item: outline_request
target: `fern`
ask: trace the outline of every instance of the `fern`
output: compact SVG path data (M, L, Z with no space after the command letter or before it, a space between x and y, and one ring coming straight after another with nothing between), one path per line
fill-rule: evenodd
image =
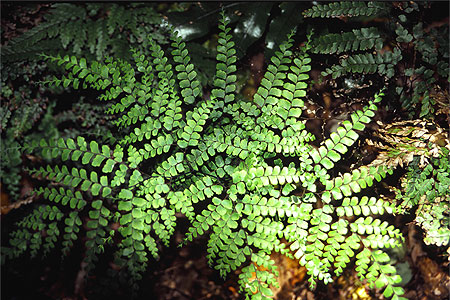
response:
M72 56L42 56L48 60L63 66L67 74L42 83L53 86L93 88L102 91L101 100L114 102L108 112L118 116L116 124L119 128L126 126L129 130L112 145L102 144L82 137L34 142L25 146L28 153L36 153L56 164L30 170L31 174L52 183L38 191L52 206L41 205L18 225L19 229L11 234L11 247L6 253L13 258L29 250L35 253L42 247L46 253L61 238L64 253L68 252L74 241L81 238L80 215L89 216L86 225L86 271L92 271L99 256L107 246L115 251L116 263L128 272L131 285L135 289L148 264L150 253L155 259L159 254L160 244L169 245L177 223L177 213L183 213L190 222L184 242L192 241L200 235L207 235L207 259L223 277L240 267L239 283L249 299L267 299L273 295L270 286L276 285L277 269L269 255L274 251L297 259L307 270L312 288L318 279L328 284L356 257L359 275L384 291L384 296L400 299L403 289L395 286L400 278L387 262L384 248L398 246L403 239L398 229L373 216L397 212L392 203L374 197L358 196L361 191L386 177L392 170L385 167L363 166L332 178L330 173L358 138L358 134L372 119L383 94L377 94L361 111L357 111L316 148L309 144L314 138L300 118L304 104L311 60L308 53L311 47L310 34L305 46L298 52L293 50L293 30L275 53L252 102L245 102L236 93L236 57L228 20L222 11L219 29L216 72L211 97L205 97L186 46L176 32L171 32L171 48L165 49L155 40L149 40L150 55L134 50L132 63L114 57L98 62ZM45 228L49 236L43 242L39 231ZM122 237L114 243L112 238L116 231ZM119 222L120 229L111 229L112 222ZM65 233L62 238L58 225L59 221ZM353 222L343 216L359 217Z
M333 78L341 77L349 73L353 73L372 74L377 73L382 76L389 78L393 77L395 73L394 67L402 58L401 52L396 49L394 51L381 54L374 55L370 53L361 54L357 54L341 60L339 65L335 65L330 68L327 68L322 74L323 76L332 75Z
M354 29L350 32L344 32L341 34L328 34L318 37L312 47L312 52L326 54L337 54L350 51L366 50L373 49L380 50L383 45L383 41L377 28L373 27L368 28Z
M345 16L351 17L364 16L372 16L385 12L384 3L376 2L355 2L350 1L348 2L336 2L325 4L318 4L314 6L310 9L303 12L304 16L309 17L333 18Z
M36 77L41 78L48 65L40 61L40 53L63 56L68 53L72 55L86 55L103 61L109 54L127 60L131 59L128 42L137 48L148 49L147 38L148 32L160 26L160 20L152 5L134 4L129 5L105 4L91 4L84 5L64 3L55 3L44 15L40 23L16 38L6 41L2 46L2 106L0 114L2 118L2 157L8 157L15 149L17 145L23 146L25 140L30 143L32 139L67 137L73 137L78 134L75 129L69 133L58 132L57 128L65 118L73 116L73 112L69 110L55 118L53 108L57 102L53 99L49 100L42 90L38 88L35 82ZM1 180L12 200L17 202L20 177L19 164L17 158L12 161L3 160L2 167ZM115 139L102 131L108 129L96 122L83 126L83 134L104 135L104 140ZM79 101L74 109L88 122L95 118L83 115L83 112L96 110L85 101ZM165 42L165 36L154 33L153 37L161 42ZM29 133L35 125L39 127L39 132ZM56 89L57 94L63 89Z
M427 8L425 4L420 2L402 3L400 13L395 9L393 4L367 2L334 2L326 4L318 4L304 12L304 17L322 18L337 17L341 18L357 16L374 17L386 15L395 21L395 25L390 26L390 22L382 23L376 27L354 29L350 31L338 33L331 33L319 36L313 41L313 53L340 55L339 62L328 67L322 72L323 77L330 75L334 79L355 74L377 74L384 79L389 88L395 89L403 108L407 113L409 118L422 118L433 119L438 105L434 98L430 96L430 90L438 90L440 86L447 86L448 80L448 52L439 51L440 47L446 48L448 44L448 26L443 26L438 29L433 29L429 34L425 33L424 22L411 12ZM394 40L389 40L389 36L394 36ZM410 56L415 58L410 60Z
M43 137L48 138L54 138L60 135L55 125L54 117L52 116L54 105L49 105L48 100L41 95L23 86L16 90L12 89L5 84L6 78L2 76L2 105L0 112L2 119L0 145L0 154L2 158L0 176L2 186L8 193L12 201L11 205L16 205L18 201L20 189L22 156L19 150L25 141L30 142L33 140L38 140ZM34 126L37 130L30 134ZM28 99L34 99L37 101L32 101ZM46 112L45 109L48 104Z
M377 166L384 165L393 166L400 165L408 170L401 180L401 189L393 187L400 204L399 211L406 212L416 208L415 221L425 232L424 243L448 246L448 226L447 222L448 208L448 156L450 145L447 132L435 123L415 120L417 121L408 121L398 122L384 126L377 135L384 141L368 142L381 150L377 157L370 165Z
M448 163L448 158L449 150L443 147L438 158L431 159L431 164L420 167L418 156L410 163L407 174L402 181L404 192L397 190L397 197L402 200L401 206L403 210L407 210L413 207L418 207L415 219L418 225L422 227L425 232L424 242L427 244L434 244L438 246L447 246L449 243L449 233L448 214L450 213L448 206L450 199L448 188L450 181Z
M156 26L159 22L159 18L151 6L133 4L128 6L113 4L106 4L90 3L85 6L68 3L57 3L52 5L51 10L44 16L45 20L22 35L10 41L2 50L6 62L22 61L26 58L34 60L39 53L53 53L65 50L71 54L80 55L84 53L89 53L99 60L103 58L110 46L113 53L122 58L129 58L128 46L123 42L123 38L129 36L132 43L137 46L140 42L146 47L145 37L146 31L141 27L148 26ZM138 26L139 22L145 26Z

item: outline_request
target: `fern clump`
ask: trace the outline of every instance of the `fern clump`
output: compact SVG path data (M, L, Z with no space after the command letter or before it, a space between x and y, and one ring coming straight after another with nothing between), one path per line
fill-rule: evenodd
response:
M434 123L421 121L404 121L388 125L380 129L379 136L384 142L368 142L381 150L377 158L370 164L375 165L387 165L394 166L399 165L407 168L407 174L401 178L401 189L394 188L400 203L399 210L406 212L412 209L417 209L415 220L418 225L422 227L425 233L424 243L448 246L448 236L449 193L449 179L448 158L450 146L447 132Z
M364 16L373 16L382 13L385 8L384 3L376 2L361 2L349 1L347 2L334 2L326 4L319 4L314 6L310 9L304 12L304 16L309 17L334 18L345 16L351 17Z
M448 159L449 155L449 149L443 148L440 157L431 159L431 163L425 166L420 167L420 158L416 156L409 166L408 172L402 183L404 192L398 191L397 197L402 200L401 208L407 210L413 207L417 207L415 220L420 227L422 227L425 233L424 241L427 245L432 244L439 246L448 246L450 233L449 224L449 217L450 211L449 207L450 201L450 194L448 188L450 184L450 172Z
M16 225L20 228L11 234L10 245L3 253L12 259L28 251L35 253L41 249L46 253L61 241L65 254L82 233L81 224L86 226L84 263L88 272L94 268L99 255L108 247L115 252L115 261L135 289L151 257L157 258L162 245L169 245L177 224L177 214L183 214L190 222L184 242L190 242L202 235L207 236L207 259L223 277L240 267L239 283L249 299L268 299L274 295L270 287L276 285L277 267L269 255L274 251L297 259L307 270L311 287L319 280L326 284L342 273L351 260L355 259L359 276L378 288L384 288L384 296L400 299L404 289L396 286L401 280L384 249L401 245L403 238L399 230L375 216L396 213L395 205L380 198L364 196L359 193L386 177L392 170L383 166L360 166L347 173L331 176L336 164L342 159L374 116L383 93L376 94L362 110L357 110L316 148L310 144L315 137L306 130L305 121L300 119L303 110L310 70L311 35L300 50L294 50L293 30L275 53L252 101L246 101L236 91L236 52L227 17L222 13L219 28L216 71L210 96L205 95L185 44L175 31L170 33L171 47L164 50L154 38L148 41L150 55L135 48L132 62L114 58L99 62L73 56L43 56L47 60L62 65L68 74L44 83L48 85L78 88L91 88L102 91L101 100L113 102L106 112L118 116L115 124L126 132L113 143L101 143L81 135L75 138L43 140L26 145L25 150L48 159L49 164L29 170L33 175L48 181L50 185L34 191L46 200ZM111 225L116 222L121 225L116 229ZM45 241L40 232L46 232Z
M21 61L28 59L34 60L41 52L50 53L65 51L71 54L78 55L88 53L99 60L104 58L105 53L110 51L120 57L129 58L128 47L124 40L129 37L129 41L136 46L142 43L146 46L146 39L149 29L159 24L159 17L152 6L141 4L122 5L118 4L88 3L85 5L81 5L69 3L56 3L51 5L49 12L44 15L44 20L39 24L18 37L12 39L2 49L2 54L6 63ZM162 42L163 37L159 36Z
M147 36L149 35L163 43L167 41L162 33L160 18L155 11L153 4L112 4L90 3L85 4L55 3L43 9L46 5L30 5L33 9L29 12L31 16L21 17L24 22L31 19L34 26L17 37L2 39L1 54L1 91L2 105L0 109L1 125L0 153L3 159L0 177L4 190L9 196L9 201L2 204L5 212L20 205L19 196L20 182L26 178L21 171L24 167L25 163L17 150L33 140L75 137L82 132L102 140L115 139L110 133L112 124L107 124L113 117L98 118L104 109L91 104L89 99L80 99L73 107L61 112L60 103L43 90L37 82L48 76L48 69L54 66L40 59L40 53L44 52L48 55L83 55L92 59L103 60L110 54L127 60L131 58L130 47L148 49ZM10 8L17 10L11 15L20 16L19 9L24 7L19 4L11 4ZM71 128L70 132L61 130L68 122L76 123L76 128ZM55 94L62 93L63 89L57 87L51 91ZM17 24L13 24L20 28L17 32L24 30ZM77 124L77 118L83 120Z
M424 242L428 245L447 246L449 234L448 226L449 202L449 182L448 157L450 149L450 144L447 132L436 123L416 120L398 122L382 126L376 136L380 141L368 141L369 145L373 145L380 150L377 157L371 164L372 166L385 165L393 167L400 165L408 171L401 179L401 188L392 187L400 204L398 212L405 213L415 211L415 221L424 231Z
M431 26L424 21L422 17L418 17L417 11L425 12L431 6L427 3L419 2L403 2L397 7L394 3L372 2L335 2L315 5L303 13L304 17L321 18L337 17L344 20L357 16L369 18L387 18L393 22L381 22L375 27L358 27L350 31L337 33L328 33L318 36L313 42L313 52L318 54L339 55L338 62L325 68L321 75L336 79L354 74L358 76L365 75L376 75L385 82L389 90L395 90L403 109L407 114L409 118L424 118L431 119L447 105L439 102L434 95L438 90L447 88L449 79L448 48L448 24L428 30Z

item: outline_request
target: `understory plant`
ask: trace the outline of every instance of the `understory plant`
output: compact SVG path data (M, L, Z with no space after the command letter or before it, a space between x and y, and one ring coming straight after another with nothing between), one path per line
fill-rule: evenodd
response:
M160 42L165 42L164 36L159 27L160 19L152 4L78 3L55 3L17 6L28 12L22 15L14 11L12 18L17 22L9 25L14 28L32 27L21 35L10 38L4 38L9 33L2 22L1 68L0 147L1 162L0 179L3 191L9 195L8 201L2 204L4 212L20 205L20 188L28 177L21 171L25 165L18 150L26 143L30 143L34 140L72 137L81 133L100 139L115 139L109 132L112 126L108 122L113 116L104 117L101 113L104 108L92 104L94 99L84 96L79 98L73 107L64 107L68 99L59 101L48 94L59 94L61 98L71 98L70 94L64 94L64 88L44 89L40 83L49 73L50 66L39 55L43 52L49 55L83 55L87 58L103 61L106 56L111 55L125 59L131 59L130 46L148 50L147 39L148 34ZM63 129L71 123L75 124L68 132ZM16 6L10 2L3 7L5 12L8 5ZM5 17L5 23L9 22L9 16Z
M17 229L10 234L9 246L2 249L3 259L12 259L28 253L34 256L50 254L53 248L61 248L63 254L69 253L76 241L84 244L84 265L88 274L95 268L97 261L106 248L113 250L119 277L126 278L135 291L150 260L159 256L163 245L170 245L180 213L190 221L183 243L188 243L201 236L207 236L207 260L223 277L240 268L239 283L244 294L250 299L268 299L274 296L270 287L277 285L277 268L270 256L273 251L297 259L307 270L311 289L319 281L328 284L354 261L358 275L372 287L382 289L384 296L402 300L403 289L397 285L401 280L384 249L398 246L404 241L400 231L378 216L394 214L397 206L366 190L393 171L385 166L357 166L345 174L337 173L336 165L344 158L375 114L384 93L375 94L361 110L356 110L316 148L310 142L316 138L305 129L305 121L301 119L310 71L311 34L301 49L294 49L293 30L272 57L259 87L251 102L236 93L236 50L224 12L220 19L215 72L212 90L205 93L185 44L176 32L170 31L170 47L162 47L154 38L148 41L150 55L139 49L132 50L132 61L111 57L102 62L88 60L80 57L43 55L45 60L64 67L67 74L44 83L50 86L79 89L94 89L101 92L99 100L109 102L107 113L116 116L114 123L123 135L115 137L116 142L100 142L82 134L74 138L45 139L25 145L24 150L28 157L38 157L29 173L43 182L34 191L36 197L40 197L29 214L17 223Z
M437 95L448 87L449 79L449 56L448 21L441 24L432 24L427 21L427 14L431 13L430 7L439 4L431 2L364 2L347 1L343 2L319 3L302 13L307 18L321 18L334 19L336 24L335 28L341 28L345 25L354 29L333 33L333 27L327 28L316 37L313 42L312 52L329 56L331 67L328 63L321 75L337 79L341 78L350 86L360 81L367 86L371 86L370 81L385 82L385 87L395 95L395 100L391 100L391 108L396 109L395 101L400 100L400 105L407 118L421 118L432 119L441 114L449 114L448 105L448 99L443 99ZM361 17L365 20L365 24L361 24Z
M407 174L402 182L402 190L397 191L397 198L402 199L401 208L406 210L416 206L415 220L418 225L424 230L425 234L423 241L428 245L433 244L439 246L449 246L450 230L449 222L450 210L450 194L449 190L450 184L449 150L446 148L442 148L442 154L437 158L431 159L430 163L426 165L420 165L420 157L415 157L409 166ZM447 255L450 253L447 249Z
M406 213L414 213L414 222L424 230L423 242L428 245L433 244L437 246L448 246L450 234L449 224L450 206L450 178L449 159L450 144L448 133L431 121L421 121L415 120L397 122L382 126L377 135L379 141L368 140L369 144L375 146L379 151L378 157L369 164L373 166L382 165L395 167L399 165L405 168L407 172L400 180L400 188L392 187L399 202L399 211ZM447 257L450 252L447 249Z
M378 131L370 142L380 154L370 165L387 165L393 167L399 165L405 168L407 174L401 178L401 187L392 187L401 203L400 212L415 214L414 221L424 230L424 243L444 246L448 244L448 216L450 212L448 176L446 161L450 147L448 132L450 117L450 99L448 94L449 72L449 58L448 22L430 22L431 8L441 4L434 2L411 2L342 2L320 3L305 11L303 15L308 18L333 19L339 29L345 24L349 29L340 32L334 31L333 26L329 26L312 41L312 52L329 60L322 73L324 77L350 87L356 83L368 89L375 83L384 82L390 96L387 101L389 106L400 114L394 116L391 124L379 123ZM365 24L361 24L361 17L365 20Z

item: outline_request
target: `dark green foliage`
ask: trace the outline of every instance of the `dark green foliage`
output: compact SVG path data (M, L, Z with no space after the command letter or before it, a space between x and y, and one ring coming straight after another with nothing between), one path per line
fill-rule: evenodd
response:
M387 77L388 79L393 77L395 72L394 66L400 61L402 57L401 53L398 49L394 49L394 51L381 54L374 55L370 53L352 55L347 58L340 60L340 64L327 69L322 73L324 76L331 75L335 78L343 76L350 73L372 74L377 73L381 76Z
M103 59L108 51L119 57L129 57L129 43L125 43L125 38L129 38L129 42L136 47L141 43L145 49L147 45L146 36L153 26L159 23L159 17L151 6L143 4L120 5L116 4L87 3L82 5L69 3L57 3L52 5L51 10L45 16L45 20L22 35L10 41L2 50L4 57L4 64L13 61L22 61L26 58L33 59L40 53L58 53L63 49L73 54L79 55L89 53L98 60ZM159 35L160 40L164 38Z
M152 4L111 4L91 3L83 4L57 3L52 5L49 11L43 15L43 21L23 34L8 41L2 47L1 88L2 105L0 109L1 123L1 132L0 151L2 158L2 167L0 173L2 185L10 196L11 202L18 201L19 184L22 175L20 171L22 164L21 156L17 149L27 143L43 138L52 139L60 137L74 137L82 132L86 135L108 143L116 141L111 133L112 126L104 121L112 121L113 117L105 117L102 113L105 107L91 104L87 98L76 103L73 107L61 112L54 98L50 99L35 81L48 79L48 65L40 60L40 53L64 56L65 53L80 55L103 60L110 54L127 60L131 58L130 45L138 49L148 49L148 34L162 43L166 40L160 27L160 18L155 12ZM62 127L68 127L68 122L77 124L68 131L58 130ZM61 94L67 86L63 85L52 91L57 94Z
M402 183L404 192L397 190L397 197L402 201L400 206L402 210L408 210L413 207L417 207L415 221L422 227L425 232L424 243L447 246L449 243L450 230L449 229L449 213L450 195L449 191L450 181L449 149L441 147L441 152L438 158L431 158L429 163L425 165L420 162L421 157L415 157L413 161L409 164L408 172Z
M448 86L449 74L448 53L448 24L430 29L424 28L429 25L423 21L423 15L431 5L437 5L423 2L403 2L396 8L393 3L375 2L335 2L324 4L318 4L303 13L305 17L323 18L336 17L342 18L360 16L385 18L385 22L378 23L376 27L363 28L359 25L351 31L325 34L317 37L313 42L314 53L329 54L341 54L339 62L325 69L323 76L332 75L333 79L347 76L351 74L378 74L386 83L389 90L395 90L400 99L402 107L410 117L433 119L438 107L436 102L430 95L429 91Z
M216 39L216 24L220 11L224 8L230 19L230 26L233 30L233 35L235 43L236 58L239 60L261 47L263 40L266 46L264 50L266 59L272 57L277 49L278 45L282 43L289 32L302 21L303 16L299 13L307 7L307 2L290 3L286 2L279 3L263 2L256 5L250 2L221 3L217 2L187 2L185 3L174 3L171 10L167 14L169 23L177 30L184 41L188 42L187 47L191 53L197 53L191 58L199 73L199 80L203 85L212 84L215 70L214 66L215 62L216 49L215 45ZM215 37L211 40L204 40L211 35Z
M328 34L318 37L313 45L312 50L315 53L334 54L334 53L338 54L343 52L363 50L366 50L374 48L377 50L381 49L383 45L383 41L377 28L373 27L368 28L354 29L350 32L345 32L341 34Z
M50 139L59 137L59 133L54 125L53 106L47 107L49 99L43 98L40 93L34 94L32 90L23 86L16 91L5 85L2 77L2 89L1 93L2 99L2 105L0 109L1 121L0 134L1 132L0 147L1 162L0 175L2 185L9 193L12 199L16 200L19 196L19 191L21 176L22 157L20 149L25 141L39 140L43 137ZM35 125L37 127L32 134L28 134Z
M346 1L344 2L335 2L324 4L318 4L314 6L310 9L305 11L303 14L308 17L335 18L345 16L351 17L364 16L375 16L386 12L385 4L381 2L373 2L351 1Z

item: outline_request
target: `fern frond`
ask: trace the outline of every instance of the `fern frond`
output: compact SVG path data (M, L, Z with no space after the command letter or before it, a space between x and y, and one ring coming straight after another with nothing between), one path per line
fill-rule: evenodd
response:
M242 269L242 272L239 276L239 283L242 289L249 295L250 299L254 300L261 299L265 300L272 299L273 293L269 286L279 286L275 276L277 276L278 272L273 260L268 255L262 251L258 253L253 253L251 256L252 263Z
M205 136L206 146L220 153L224 152L228 155L238 156L242 159L244 159L249 155L251 150L256 148L256 143L249 142L246 138L242 136L245 132L241 132L235 127L231 127L229 133L224 132L223 130L215 129L213 134Z
M62 161L72 160L73 161L79 161L84 165L91 165L95 167L98 167L103 164L102 172L111 173L117 164L127 168L122 162L123 152L120 147L116 147L112 152L108 145L102 145L101 150L100 151L99 146L96 141L91 141L88 146L87 141L82 137L78 135L76 141L70 138L66 140L61 138L56 141L52 139L48 142L43 139L42 138L39 144L35 141L30 145L25 145L26 151L30 152L39 147L42 149L42 156L50 158L55 158L61 156Z
M277 97L281 96L281 91L280 89L283 85L283 81L286 77L285 72L289 70L288 66L291 62L292 51L288 50L293 46L293 38L294 32L291 32L288 36L286 41L279 46L280 51L276 51L275 56L271 58L271 63L268 67L260 86L254 96L253 100L260 109L266 107L267 114L269 110L266 106L278 103Z
M403 288L395 285L400 283L402 279L396 272L395 267L388 263L390 260L389 255L381 250L371 250L364 248L357 256L356 269L360 277L368 280L370 287L385 288L383 292L383 296L390 297L395 300L406 300L406 298L400 296L404 294Z
M58 13L52 15L47 22L41 24L31 29L24 34L16 38L9 42L8 46L2 48L2 53L10 60L22 59L22 57L29 53L34 55L43 49L47 54L49 52L45 50L53 50L59 44L57 40L52 38L56 37L57 28L72 17L83 17L83 13L79 10L67 9L67 6L72 6L69 4L57 4L54 11ZM50 40L45 43L38 43L45 39L47 36ZM63 7L63 9L58 9L59 7Z
M393 248L399 246L403 238L399 230L390 225L386 221L382 222L378 219L374 219L370 216L358 218L355 222L350 224L350 230L360 235L367 234L368 236L362 239L363 244L367 247L376 248L384 248L389 247Z
M341 159L341 154L347 153L349 147L357 140L359 136L354 130L364 130L365 124L369 123L374 115L377 108L375 104L381 101L381 97L385 94L381 93L375 95L375 99L369 102L369 105L364 107L362 111L357 111L351 114L351 122L347 120L342 123L343 126L337 127L336 132L330 133L330 138L323 141L321 146L316 151L314 148L310 155L316 164L321 163L326 169L330 169L335 165L333 164Z
M132 191L123 189L118 195L119 199L118 209L123 212L119 220L121 227L119 231L124 238L119 251L118 255L125 258L130 269L133 280L137 281L142 278L142 273L145 269L148 260L147 255L148 250L156 259L158 256L158 250L155 238L151 236L151 232L155 233L166 245L174 231L174 221L175 219L174 212L165 208L165 201L161 198L157 199L148 197L143 198L135 196ZM162 207L159 214L156 209ZM153 183L159 184L159 180Z
M61 220L64 214L55 206L45 205L41 205L36 208L28 215L16 224L20 229L12 233L10 244L13 250L10 254L12 257L16 257L25 251L29 250L32 257L35 257L42 248L44 255L47 255L51 249L55 247L55 243L60 235L60 231L57 227L57 222ZM47 233L47 237L43 238L41 232L44 231ZM56 221L47 224L46 220L51 221Z
M63 205L70 205L70 208L75 209L82 210L87 203L84 199L80 191L73 192L72 189L60 187L59 189L53 188L47 188L49 187L43 188L42 187L37 191L37 195L41 194L47 199L51 201L56 203L60 203ZM69 186L72 184L68 184ZM69 179L70 181L70 176Z
M343 200L342 205L336 208L336 212L339 217L344 216L348 217L361 215L368 216L372 214L378 214L383 215L385 210L388 213L393 213L395 210L394 204L392 204L382 199L378 199L374 197L363 196L361 199L354 197L350 198L346 197Z
M361 189L372 186L374 181L374 179L379 182L386 177L387 173L392 173L392 170L386 168L382 166L376 167L371 167L361 166L361 167L352 171L352 173L346 173L341 176L336 177L332 180L325 180L324 183L326 186L326 191L323 195L322 198L325 202L329 202L331 199L330 195L332 195L334 199L339 200L343 198L343 195L347 197L351 196L353 193L357 193L361 191Z
M174 49L172 52L173 57L176 64L175 68L177 72L177 77L179 81L179 85L181 89L181 95L183 99L186 104L193 104L196 98L200 95L201 91L201 86L199 81L197 78L197 73L194 69L194 65L189 61L191 60L187 50L186 45L181 39L177 32L172 32L171 34L172 44L171 44Z
M203 131L203 128L207 121L211 112L212 106L211 102L203 102L193 110L192 114L187 114L186 123L182 130L178 131L178 139L177 143L179 147L184 148L191 146L197 146L201 137L200 133Z
M346 2L334 2L326 4L319 4L315 5L310 9L303 12L304 17L309 17L332 18L341 17L348 16L346 17L369 16L376 16L384 12L385 8L384 3L375 2L344 1Z
M314 40L311 50L313 53L332 54L339 54L343 52L374 49L379 51L383 46L383 41L376 27L370 27L368 28L354 29L350 32L344 32L340 34L330 34L322 35Z
M67 226L63 228L65 233L63 236L64 240L63 239L62 246L63 246L62 251L63 255L67 255L73 245L73 241L77 240L78 238L78 234L80 231L80 227L82 224L82 222L79 216L77 211L73 211L71 212L70 212L68 217L65 218L64 223ZM72 205L72 200L71 202L71 207Z
M36 176L43 176L49 179L57 182L61 182L65 185L70 186L74 188L79 187L83 191L89 191L95 196L99 195L101 191L103 197L107 196L111 193L111 189L106 176L102 176L99 180L97 173L93 171L88 175L85 169L80 169L74 168L70 171L64 164L60 169L57 165L53 168L49 166L45 169L42 167L37 170L30 170L30 173ZM57 191L54 189L52 193L50 193L49 197ZM48 192L44 190L44 194L45 196ZM63 193L62 189L59 191ZM63 196L61 193L60 195L62 198ZM77 199L76 197L71 199Z
M5 55L5 61L9 62L22 61L26 59L36 59L39 53L68 53L78 55L90 55L101 61L107 54L113 54L122 58L129 58L129 43L139 46L138 40L148 38L148 32L140 27L157 27L161 21L156 17L156 13L151 6L138 7L129 4L126 8L119 4L94 4L80 5L68 3L53 3L48 13L43 16L44 21L8 43L6 47L2 47L2 51ZM158 35L154 37L161 39Z
M226 104L235 101L236 81L236 75L234 74L236 71L236 51L234 48L235 43L231 40L232 36L228 32L232 29L228 27L229 21L226 17L222 10L219 27L221 31L219 35L216 58L218 63L216 65L216 72L214 80L214 89L211 91L212 97L211 101L213 101L215 105L215 110L217 110L215 117L216 118L220 117L221 113L220 111L224 109Z
M281 123L277 120L272 121L278 125L279 130L284 128L284 121L286 125L293 125L293 128L298 130L303 127L303 123L296 121L302 112L301 108L304 106L303 97L306 96L307 83L303 82L309 78L308 72L311 70L310 64L311 60L305 52L299 57L293 59L294 65L290 67L290 71L287 75L288 82L284 82L280 100L275 103L271 103L273 106L273 110L281 119L283 123ZM262 110L264 115L264 107Z
M91 203L91 208L92 208L89 212L89 217L90 219L87 223L88 231L86 232L86 236L88 239L85 244L86 246L86 252L84 260L86 263L86 271L89 272L95 267L95 262L98 260L97 255L103 252L107 242L106 236L110 233L108 225L112 216L110 210L103 206L103 202L100 198Z
M385 76L390 79L394 74L394 67L402 58L401 52L396 47L393 52L389 51L382 54L378 54L374 55L370 53L359 54L351 56L345 59L341 59L338 65L334 65L330 68L327 68L322 74L323 76L332 75L333 79L343 76L350 72L357 73L372 74L377 73L382 76Z

